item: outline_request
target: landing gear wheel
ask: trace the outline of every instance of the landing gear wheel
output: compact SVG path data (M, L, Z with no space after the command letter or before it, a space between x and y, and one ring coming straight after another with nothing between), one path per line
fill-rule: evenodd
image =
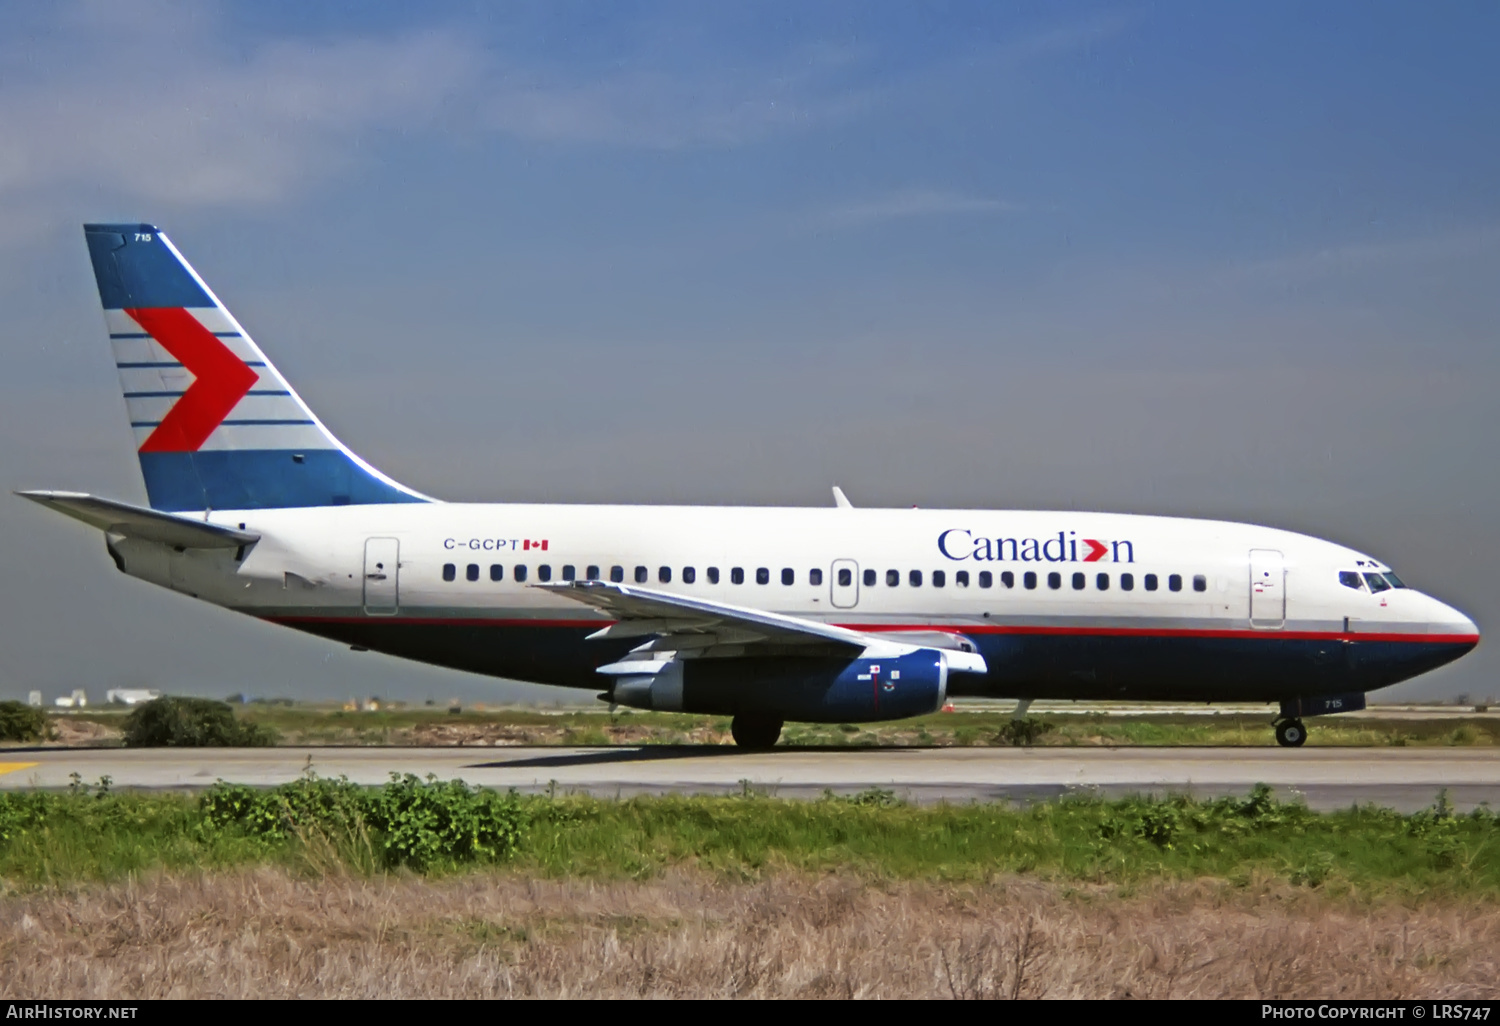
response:
M1304 725L1300 719L1288 719L1277 722L1276 727L1276 738L1279 745L1293 748L1302 746L1306 739L1307 733Z
M784 723L781 718L744 714L733 716L731 723L731 733L737 746L749 750L768 750L776 744Z

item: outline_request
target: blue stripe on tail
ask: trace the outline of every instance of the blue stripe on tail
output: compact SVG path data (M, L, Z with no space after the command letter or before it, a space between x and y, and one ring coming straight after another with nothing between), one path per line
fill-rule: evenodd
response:
M148 452L138 454L150 503L154 509L177 512L210 509L252 509L421 502L427 500L382 481L361 467L340 449L324 449L295 453L284 450L210 450L195 452Z

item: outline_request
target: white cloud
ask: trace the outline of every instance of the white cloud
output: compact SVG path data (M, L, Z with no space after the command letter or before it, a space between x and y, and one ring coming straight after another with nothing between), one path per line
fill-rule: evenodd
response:
M833 46L804 49L784 62L759 66L668 71L649 67L619 71L589 81L512 66L489 86L485 108L489 126L506 133L537 140L674 149L692 146L732 146L753 142L777 132L801 129L850 116L871 106L878 91L848 85L840 80L858 61L855 52Z
M100 7L77 7L25 56L12 47L0 55L9 81L0 96L0 209L14 225L18 217L48 220L52 208L76 207L80 194L152 205L254 204L275 201L343 167L361 132L418 122L435 114L446 98L473 85L481 60L476 48L452 33L428 32L385 38L354 38L321 43L271 41L239 55L226 44L210 16L184 17L182 9L143 8L138 19L124 19L107 7L99 20L82 16L101 11Z
M838 206L826 212L821 220L827 227L854 227L904 218L960 214L996 215L1022 212L1028 209L1023 205L992 198L971 196L945 191L925 189L906 189Z

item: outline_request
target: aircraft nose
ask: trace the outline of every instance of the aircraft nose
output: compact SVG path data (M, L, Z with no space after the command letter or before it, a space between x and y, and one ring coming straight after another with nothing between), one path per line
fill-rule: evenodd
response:
M1436 611L1429 625L1429 633L1453 636L1457 639L1469 640L1471 646L1478 643L1480 634L1477 624L1469 617L1460 611L1437 600L1433 600Z

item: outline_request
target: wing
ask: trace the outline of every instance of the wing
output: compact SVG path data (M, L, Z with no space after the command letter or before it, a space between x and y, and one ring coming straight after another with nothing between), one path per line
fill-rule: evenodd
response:
M82 493L53 491L21 491L16 494L108 533L162 543L180 548L236 548L259 541L260 535Z
M906 638L859 631L808 619L604 581L574 581L534 586L577 600L616 618L616 622L591 635L589 639L650 637L654 639L634 651L691 651L696 655L725 657L752 654L822 654L886 656L919 648ZM950 653L949 668L956 671L985 672L984 660L954 634L950 645L932 645L933 638L922 639L928 647L942 647Z

